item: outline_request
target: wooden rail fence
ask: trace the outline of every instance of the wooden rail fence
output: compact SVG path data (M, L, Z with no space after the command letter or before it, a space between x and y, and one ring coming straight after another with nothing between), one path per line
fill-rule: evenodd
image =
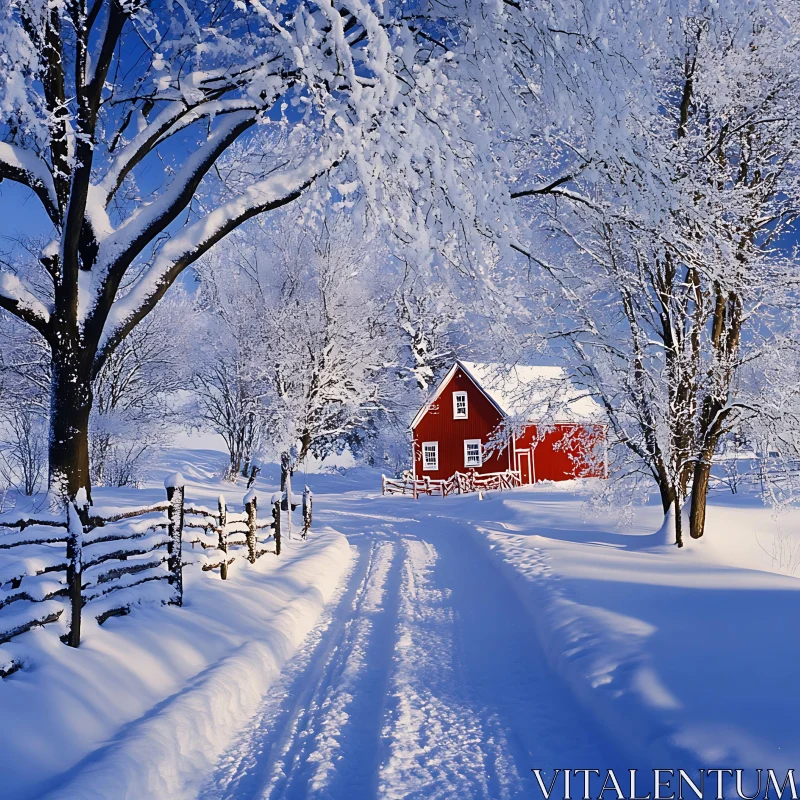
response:
M259 493L251 488L243 499L244 512L231 512L221 495L216 510L186 501L183 477L177 472L165 480L166 500L136 509L114 509L88 505L79 499L67 505L66 513L26 515L10 513L0 516L0 677L5 677L20 668L19 660L4 653L2 645L34 628L59 622L66 628L61 640L76 648L81 642L81 619L88 613L101 624L111 617L127 614L133 605L146 602L180 606L183 602L183 567L198 563L204 572L217 571L223 580L227 579L230 565L239 557L252 564L265 553L281 554L281 507L287 503L286 493L270 495L268 518L259 518ZM302 538L306 538L312 523L312 493L307 486L302 496L292 495L291 509L302 505ZM200 546L202 555L189 556L183 545ZM275 549L265 545L272 539Z
M452 494L464 494L478 491L503 490L515 488L521 485L521 478L518 472L509 471L497 473L479 474L472 471L466 473L457 472L449 478L444 480L435 480L425 477L416 480L409 476L399 479L388 478L383 474L382 479L382 495L388 495L397 494L410 495L416 499L421 495L445 497Z

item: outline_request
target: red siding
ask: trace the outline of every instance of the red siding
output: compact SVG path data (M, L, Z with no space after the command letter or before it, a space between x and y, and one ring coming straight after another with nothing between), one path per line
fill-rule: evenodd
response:
M496 407L461 369L457 369L442 390L437 400L428 410L413 430L414 468L416 478L447 479L457 472L464 472L471 468L465 466L464 441L478 438L484 446L503 417ZM531 451L531 483L546 480L560 481L580 477L606 477L606 466L604 462L605 430L601 425L556 424L538 440L536 424L528 426L515 443L515 452ZM492 455L482 466L474 469L479 473L501 472L510 469L516 469L520 461L507 447L503 452ZM438 470L423 471L422 446L423 442L438 442ZM468 399L468 419L454 419L453 392L466 391ZM588 439L580 435L580 431L588 432ZM588 445L589 457L584 455ZM528 472L526 462L522 471Z
M418 478L427 476L433 479L447 479L457 471L465 473L464 440L479 439L484 444L503 417L498 410L459 368L444 388L437 400L419 422L413 432L415 473ZM422 442L439 442L439 469L434 471L424 471L422 467ZM504 452L494 455L475 471L479 473L501 472L509 469L509 452L507 448ZM466 391L468 399L468 419L454 419L453 408L453 392Z
M534 481L550 480L555 481L567 480L576 477L605 477L604 451L605 441L605 431L601 425L587 426L558 424L543 434L541 441L537 441L537 425L530 425L515 443L518 451L524 448L533 448L533 463ZM586 432L589 438L585 438L581 432Z

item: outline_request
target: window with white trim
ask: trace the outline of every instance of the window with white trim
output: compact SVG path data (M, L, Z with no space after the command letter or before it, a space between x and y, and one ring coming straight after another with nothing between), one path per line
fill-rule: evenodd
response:
M454 419L466 419L468 416L468 409L467 392L453 392L453 403Z
M481 440L477 439L473 440L465 440L464 443L465 467L478 467L482 465L482 447Z
M422 453L423 471L434 471L438 469L438 442L424 442L422 445Z

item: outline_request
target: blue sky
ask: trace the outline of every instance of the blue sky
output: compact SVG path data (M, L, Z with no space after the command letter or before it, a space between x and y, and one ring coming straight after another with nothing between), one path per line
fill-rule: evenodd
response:
M53 228L38 199L31 191L19 184L7 180L0 183L0 233L4 237L10 237L46 235ZM5 250L10 243L4 241L0 245L0 249Z

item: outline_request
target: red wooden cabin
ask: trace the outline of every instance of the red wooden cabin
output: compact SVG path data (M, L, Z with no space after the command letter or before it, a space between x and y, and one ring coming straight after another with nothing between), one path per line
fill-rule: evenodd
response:
M414 477L444 480L459 472L493 473L510 471L519 473L522 484L547 480L561 481L579 477L606 477L605 447L606 429L602 422L602 409L593 399L570 384L560 367L503 366L456 361L412 422ZM504 420L514 432L509 434L503 448L488 446L492 435Z

